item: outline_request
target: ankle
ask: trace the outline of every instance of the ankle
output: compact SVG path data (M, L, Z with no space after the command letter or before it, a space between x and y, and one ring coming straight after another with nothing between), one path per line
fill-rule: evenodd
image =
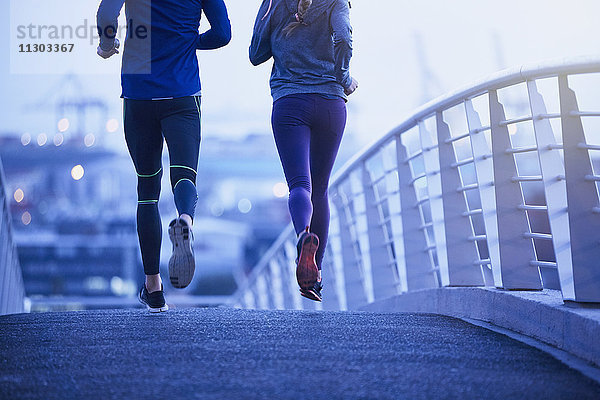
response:
M162 290L162 282L159 274L155 274L157 275L146 275L145 286L147 291L150 293L156 292Z
M186 222L186 223L189 227L193 226L193 220L191 216L187 214L181 214L179 218Z
M308 233L309 233L309 229L310 229L307 225L303 230L298 233L297 234L297 238L300 238L303 234Z

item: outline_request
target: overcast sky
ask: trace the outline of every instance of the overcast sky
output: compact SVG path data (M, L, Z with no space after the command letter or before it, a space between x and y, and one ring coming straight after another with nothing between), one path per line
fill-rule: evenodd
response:
M352 0L352 19L355 40L352 73L360 82L360 87L349 103L350 115L348 131L362 143L366 143L390 130L425 100L478 80L502 68L549 59L600 54L600 2L596 0L493 0L430 0L410 1L388 0ZM216 51L199 53L203 90L203 135L242 136L248 133L270 133L270 98L268 84L271 62L256 69L248 63L247 50L259 0L226 0L232 22L234 38L229 47ZM52 132L57 128L52 114L39 114L26 107L41 102L43 96L60 81L61 76L56 74L20 75L10 73L10 41L17 34L11 28L9 0L0 0L1 42L0 88L1 132ZM82 74L79 78L84 87L83 96L102 97L108 102L110 117L121 120L121 103L117 60L103 64L94 54L95 46L88 46L84 63L90 64L89 72L99 65L106 73L99 75ZM14 0L13 20L15 11L26 10L28 16L34 4L53 4L50 11L44 11L44 18L78 24L84 19L95 20L96 2L85 0ZM40 55L31 61L44 65Z

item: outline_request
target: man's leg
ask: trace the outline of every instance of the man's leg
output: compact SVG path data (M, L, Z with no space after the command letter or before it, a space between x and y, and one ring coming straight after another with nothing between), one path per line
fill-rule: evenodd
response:
M197 199L196 181L201 137L200 112L200 97L191 96L165 101L161 108L161 126L168 146L170 162L170 178L176 207L181 218L191 227L194 215Z
M179 218L172 221L169 226L169 236L173 244L173 253L169 261L169 274L172 285L177 288L185 288L191 283L195 270L195 261L193 251L193 233L191 229L197 201L196 177L201 136L200 121L200 97L190 97L160 101L161 126L168 146L170 162L170 178L176 207L178 212Z
M161 158L163 138L161 132L160 125L156 117L153 102L124 99L124 125L126 142L138 176L137 190L138 194L137 219L137 228L143 265L146 278L146 288L150 293L161 290L161 282L159 272L160 249L162 229L158 206L162 175Z

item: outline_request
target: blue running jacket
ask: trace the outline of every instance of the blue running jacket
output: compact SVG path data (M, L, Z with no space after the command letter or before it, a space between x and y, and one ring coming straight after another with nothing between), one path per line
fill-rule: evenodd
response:
M215 49L225 46L231 39L231 27L224 0L102 0L97 13L97 23L101 49L111 50L116 36L124 45L122 63L122 97L141 100L176 98L200 94L201 87L198 62L195 51ZM124 3L127 23L127 32L118 30L118 17ZM200 35L199 28L202 11L210 24L210 29Z

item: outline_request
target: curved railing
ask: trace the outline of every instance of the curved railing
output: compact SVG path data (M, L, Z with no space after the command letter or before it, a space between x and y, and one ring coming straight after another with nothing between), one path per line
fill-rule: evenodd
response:
M24 303L25 295L23 279L15 245L14 245L10 220L10 214L8 206L8 200L5 188L5 177L1 161L0 159L0 315L16 313L20 313L24 311Z
M600 211L598 189L600 178L600 58L583 58L557 63L536 65L503 71L477 84L435 100L422 107L398 127L355 156L333 177L330 189L332 208L331 232L323 271L324 303L318 304L299 297L294 275L295 239L291 226L286 229L255 268L245 284L233 297L233 305L249 308L296 308L355 309L376 300L413 290L449 286L493 286L510 290L561 289L564 301L600 302Z

